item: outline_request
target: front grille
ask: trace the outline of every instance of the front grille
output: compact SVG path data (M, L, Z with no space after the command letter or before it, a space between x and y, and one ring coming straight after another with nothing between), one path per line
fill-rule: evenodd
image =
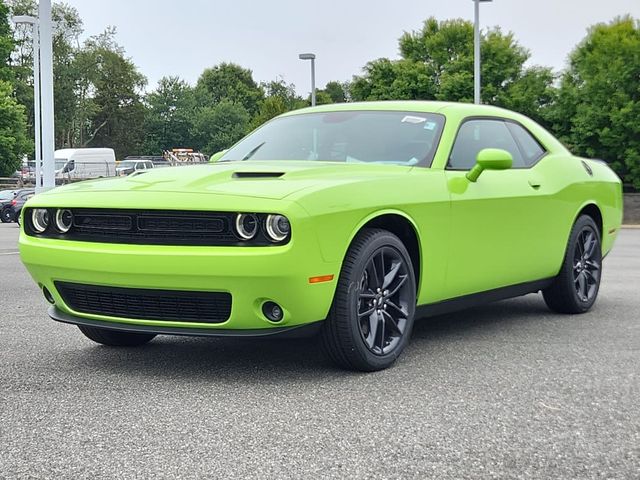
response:
M82 313L134 319L214 323L221 323L229 319L231 310L232 298L230 293L147 289L141 289L88 285L57 281L55 285L65 304L78 313Z
M124 210L81 209L72 209L74 217L73 228L63 238L72 240L117 243L200 245L232 245L239 242L232 229L233 214L220 212L176 211Z
M95 208L72 208L73 222L72 226L65 234L51 224L44 233L35 231L30 216L33 209L28 209L25 216L25 233L32 236L87 242L154 245L227 246L267 246L282 245L289 242L289 237L280 242L273 242L265 235L264 220L267 214L258 214L261 227L255 237L250 240L243 240L236 235L234 227L237 213L224 212L170 210L103 209ZM48 208L50 217L54 219L58 209Z

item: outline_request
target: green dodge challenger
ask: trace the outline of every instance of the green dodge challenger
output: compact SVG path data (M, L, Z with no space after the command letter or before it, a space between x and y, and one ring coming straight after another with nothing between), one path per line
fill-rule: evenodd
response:
M263 125L227 151L213 156L209 165L154 170L124 178L80 182L37 195L22 209L21 258L51 305L48 315L59 321L74 324L92 341L111 346L141 346L159 334L233 336L298 336L318 332L327 355L341 367L372 372L390 366L408 345L415 318L440 314L482 303L541 291L548 307L559 313L582 313L592 308L598 293L604 256L611 250L622 220L622 182L604 162L575 157L547 131L523 115L494 107L452 103L396 101L329 105L287 113Z

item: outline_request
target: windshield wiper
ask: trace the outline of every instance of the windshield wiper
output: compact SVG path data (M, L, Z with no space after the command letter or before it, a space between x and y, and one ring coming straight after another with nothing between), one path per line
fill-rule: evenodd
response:
M266 142L267 141L263 141L263 142L259 144L250 151L242 160L243 161L250 159Z

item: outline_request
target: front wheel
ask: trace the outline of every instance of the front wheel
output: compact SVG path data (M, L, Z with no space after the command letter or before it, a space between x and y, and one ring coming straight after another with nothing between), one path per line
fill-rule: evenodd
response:
M572 229L561 269L558 275L547 289L543 290L543 296L546 304L551 310L561 313L583 313L589 310L595 302L598 294L602 271L602 255L600 234L597 226L590 216L582 215L577 220Z
M415 276L408 252L400 239L388 231L377 229L365 229L354 240L346 255L328 318L324 322L322 333L323 348L333 362L344 368L363 371L377 371L391 366L403 351L409 340L413 325L416 300Z
M143 345L152 340L156 335L152 334L125 332L100 328L81 325L77 326L85 336L94 342L109 346L122 347L131 347Z

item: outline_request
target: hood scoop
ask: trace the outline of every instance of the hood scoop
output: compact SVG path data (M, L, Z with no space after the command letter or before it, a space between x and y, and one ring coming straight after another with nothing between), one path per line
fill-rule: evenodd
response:
M245 179L248 178L278 178L283 176L286 172L267 172L263 171L251 172L243 171L233 172L233 178Z

